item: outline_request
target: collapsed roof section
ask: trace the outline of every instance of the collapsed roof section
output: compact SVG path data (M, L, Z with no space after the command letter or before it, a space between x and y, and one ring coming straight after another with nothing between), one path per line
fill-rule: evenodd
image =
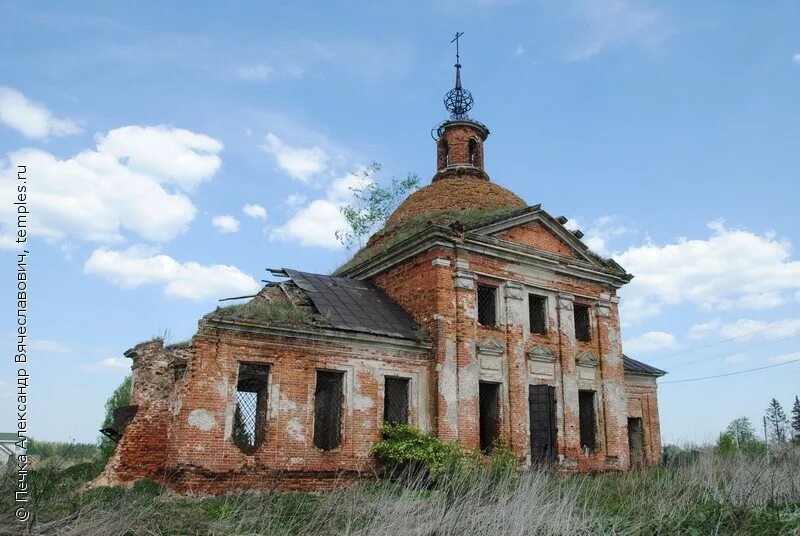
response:
M416 341L423 338L420 327L411 316L378 287L365 281L298 271L290 269L269 269L273 275L289 278L285 281L268 283L251 301L220 309L212 315L219 317L253 321L259 323L278 325L308 325Z

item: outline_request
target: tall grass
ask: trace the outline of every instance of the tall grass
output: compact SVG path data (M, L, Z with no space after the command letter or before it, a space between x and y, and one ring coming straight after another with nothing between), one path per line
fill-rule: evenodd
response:
M207 498L170 496L153 482L142 482L130 489L98 489L80 494L77 490L77 475L70 483L58 485L50 474L47 482L34 481L35 486L57 486L58 493L44 494L35 507L38 515L30 534L77 536L135 535L186 535L235 536L307 534L332 535L604 535L734 534L779 535L800 534L800 451L794 450L766 457L720 457L706 451L684 465L614 474L565 477L539 470L521 472L489 470L453 473L431 485L427 479L410 473L391 481L371 481L322 495L268 491L235 493ZM10 504L2 506L0 534L19 534L19 527L11 518ZM2 486L3 499L10 497L13 474L9 474Z

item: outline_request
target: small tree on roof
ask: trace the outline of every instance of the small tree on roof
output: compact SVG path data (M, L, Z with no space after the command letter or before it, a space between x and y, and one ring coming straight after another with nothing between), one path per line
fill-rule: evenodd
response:
M410 173L404 179L392 178L387 186L381 186L372 178L383 168L379 163L374 162L350 173L357 181L356 185L349 188L352 193L353 201L349 204L339 207L346 221L349 228L336 230L335 235L338 240L349 249L363 247L367 238L380 227L396 208L408 193L416 189L420 183L416 174Z

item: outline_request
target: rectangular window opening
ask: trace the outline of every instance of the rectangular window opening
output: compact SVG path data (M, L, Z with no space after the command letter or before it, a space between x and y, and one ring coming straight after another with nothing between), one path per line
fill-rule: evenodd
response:
M590 320L589 309L588 305L574 304L573 310L574 312L574 316L575 336L577 340L587 342L591 340Z
M332 450L340 446L341 440L341 428L344 373L331 371L317 370L316 380L315 397L314 432L313 441L318 448L325 450Z
M579 427L581 448L585 450L594 451L596 447L596 426L595 403L595 392L591 391L579 390Z
M546 311L547 299L546 297L529 294L529 309L530 333L541 334L545 334L547 330L547 316Z
M385 377L384 402L384 422L391 424L408 424L409 396L409 388L410 380L406 378Z
M243 452L250 453L266 441L266 430L268 395L269 364L239 363L237 384L236 403L232 436L234 442Z
M500 435L500 384L496 383L479 382L479 423L480 447L483 452L489 452L494 442Z
M477 294L478 323L484 326L496 326L496 294L497 288L485 285L478 285Z

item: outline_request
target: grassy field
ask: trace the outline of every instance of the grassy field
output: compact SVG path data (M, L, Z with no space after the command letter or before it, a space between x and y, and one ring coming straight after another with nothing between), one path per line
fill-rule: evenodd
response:
M384 481L367 482L328 494L261 492L239 492L217 497L174 497L153 482L142 481L130 489L98 489L80 494L78 487L98 472L97 464L83 462L65 468L57 463L44 463L33 474L36 519L29 534L77 536L142 535L208 535L231 536L315 534L328 535L591 535L692 535L725 534L781 535L800 534L800 450L796 449L759 457L722 457L707 451L680 460L672 466L615 474L564 477L537 470L519 474L498 469L449 474L434 487L414 478L406 479L403 484ZM8 472L3 480L0 534L22 534L23 527L14 520L11 500L14 474Z

